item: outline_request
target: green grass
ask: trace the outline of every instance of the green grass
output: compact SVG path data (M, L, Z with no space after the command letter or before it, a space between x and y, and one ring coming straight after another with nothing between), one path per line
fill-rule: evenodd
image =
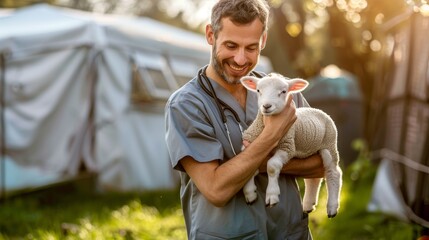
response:
M117 193L99 194L84 190L79 186L72 184L8 199L0 205L0 239L161 239L186 239L186 232L182 213L180 207L179 195L178 191L164 191L144 193L129 193L123 194Z
M354 141L354 148L361 151L356 161L343 171L343 185L340 203L340 210L338 215L332 219L328 219L326 215L326 188L321 191L319 204L315 212L310 214L310 228L315 239L318 240L328 240L332 239L345 240L388 240L392 239L399 240L406 240L417 239L417 235L421 230L420 226L400 221L393 217L382 213L368 212L366 208L371 199L373 183L376 175L377 168L369 159L369 155L365 145L362 141Z
M163 240L171 239L177 240L186 239L186 234L183 217L180 207L179 191L161 191L142 193L118 193L98 194L91 191L91 183L84 182L64 185L6 199L0 206L0 239L136 239ZM344 172L344 183L341 198L341 206L339 214L334 219L328 219L326 215L326 189L322 190L318 207L315 212L310 214L310 227L315 240L372 240L393 239L403 240L416 239L416 233L420 231L419 226L402 222L384 214L367 212L366 207L370 199L376 167L370 163L365 156L361 155L359 159Z
M370 200L372 192L373 175L364 176L367 179L350 180L350 170L345 172L344 177L345 182L342 190L341 201L341 205L339 213L334 219L328 219L326 215L326 189L321 194L321 200L315 212L310 214L310 228L315 239L326 240L333 239L356 240L381 240L385 239L406 240L416 239L415 235L419 227L412 224L402 222L391 216L381 213L372 213L366 211L367 204ZM366 169L371 171L373 169Z

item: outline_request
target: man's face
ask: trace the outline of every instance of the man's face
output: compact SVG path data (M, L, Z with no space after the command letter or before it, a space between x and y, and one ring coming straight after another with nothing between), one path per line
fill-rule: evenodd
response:
M250 24L242 25L236 25L227 18L223 18L222 23L223 26L216 39L212 33L212 42L208 39L210 44L212 45L212 55L211 64L218 75L223 78L224 81L230 84L239 84L240 78L248 74L255 67L258 62L260 52L265 45L266 39L266 35L263 30L263 24L257 19Z

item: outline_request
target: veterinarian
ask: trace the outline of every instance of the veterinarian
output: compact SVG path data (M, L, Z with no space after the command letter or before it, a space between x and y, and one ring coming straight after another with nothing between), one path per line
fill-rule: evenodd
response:
M260 136L241 152L242 141L241 132L248 127L257 115L257 97L255 93L248 91L240 84L239 79L243 76L250 74L259 75L253 70L267 41L267 23L269 15L269 7L265 0L219 0L212 9L211 24L206 25L206 37L208 44L212 46L211 60L208 65L200 70L194 78L171 96L166 106L166 140L173 168L180 172L181 180L181 202L189 239L311 239L307 214L303 213L300 195L295 177L324 177L322 159L317 155L304 160L293 160L283 168L279 181L281 195L279 203L270 209L265 206L265 191L267 184L266 161L280 139L288 130L296 118L295 107L308 106L302 95L294 95L294 102L289 99L288 107L279 115L264 118L265 128ZM258 199L248 206L241 190L258 168L261 173L255 177Z

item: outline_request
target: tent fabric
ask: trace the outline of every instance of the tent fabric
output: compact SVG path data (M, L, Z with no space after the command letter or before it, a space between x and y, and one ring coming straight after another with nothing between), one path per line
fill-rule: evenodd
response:
M25 165L36 165L48 170L77 172L77 169L68 169L69 165L80 159L66 159L70 151L80 151L71 148L78 139L75 135L83 126L87 120L89 109L89 91L91 82L86 80L88 68L85 64L88 53L85 49L76 49L72 51L68 50L56 51L45 56L40 61L38 57L20 58L9 58L6 65L6 73L5 118L6 126L5 130L9 156L13 157L18 164Z
M101 185L106 190L119 190L123 191L139 189L154 189L153 182L156 179L156 188L172 188L172 183L176 183L175 175L166 170L171 169L170 164L164 160L169 158L167 152L164 142L164 136L159 133L159 128L154 128L163 122L163 115L151 113L142 113L138 111L130 111L112 124L104 126L98 133L97 137L102 139L99 145L97 154L106 156L100 164L102 169L99 180ZM118 147L117 142L123 144ZM122 159L128 159L126 162ZM136 161L132 161L133 157ZM139 156L137 159L134 156Z
M22 166L18 164L11 158L6 156L4 160L4 166L7 171L4 177L4 180L7 185L5 190L9 192L13 190L18 191L16 190L35 188L48 185L56 182L60 179L64 179L61 173L57 172L49 171L43 169L36 166Z
M179 29L148 19L117 16L101 16L42 4L8 12L0 17L0 52L5 58L5 78L4 115L5 127L4 131L5 139L6 156L2 156L5 180L0 186L11 192L55 183L78 175L82 166L88 171L97 173L99 177L99 189L117 190L144 190L176 187L178 180L176 174L171 170L165 145L162 102L157 106L151 103L145 103L151 111L146 110L130 100L132 89L132 61L135 55L144 52L153 52L163 56L173 53L175 58L193 58L202 63L208 62L209 52L202 36Z
M77 46L91 46L102 41L98 39L103 37L99 32L96 25L85 19L70 15L61 11L57 8L42 4L17 10L13 14L0 18L1 23L0 34L0 52L21 56L22 54L31 55L37 53L48 52L57 49L73 48Z
M4 112L5 120L5 142L6 156L2 156L6 182L0 184L7 192L47 185L78 176L83 169L98 176L97 189L109 191L138 191L156 189L169 189L177 187L179 179L177 173L171 169L164 139L164 105L169 95L193 76L210 58L210 48L207 44L204 36L167 25L151 19L113 15L102 15L40 4L12 11L0 12L0 53L5 59L5 81ZM271 71L270 61L262 56L258 69L266 72ZM24 174L28 174L28 178L20 178Z
M1 69L5 77L5 95L1 97L5 106L3 110L5 129L2 129L5 138L3 143L5 147L7 156L2 156L5 182L0 185L8 191L12 191L49 184L76 175L79 169L81 158L81 153L84 147L81 143L86 136L85 131L88 124L90 92L94 79L89 79L93 50L86 46L94 44L95 40L93 26L84 21L63 15L54 9L46 6L39 6L20 10L0 18L0 52L5 58L5 69Z
M395 171L390 160L385 159L381 161L379 166L373 188L372 198L367 207L368 210L373 212L377 211L386 213L394 216L404 221L408 221L407 213L404 207L404 204L401 200L401 196L397 181L391 181L395 178L394 175Z

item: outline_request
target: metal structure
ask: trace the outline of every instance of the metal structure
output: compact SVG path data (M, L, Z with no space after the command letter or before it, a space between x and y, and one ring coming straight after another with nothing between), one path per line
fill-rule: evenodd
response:
M429 18L417 13L407 12L395 19L393 24L386 24L387 37L385 44L385 55L380 65L378 78L375 84L370 114L370 121L369 125L373 134L373 140L370 147L375 151L375 155L381 159L381 163L374 187L372 201L369 205L370 209L376 209L392 213L403 219L409 220L429 228L429 76L429 46L427 39L429 28Z

